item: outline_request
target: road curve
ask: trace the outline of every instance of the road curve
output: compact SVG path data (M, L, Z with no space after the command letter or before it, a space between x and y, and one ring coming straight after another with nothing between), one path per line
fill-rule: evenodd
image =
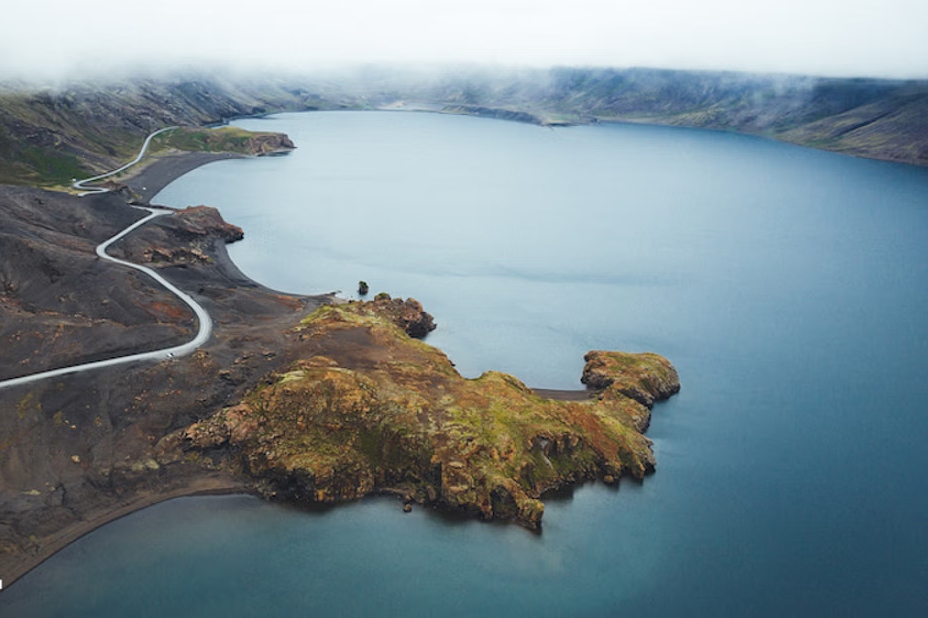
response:
M143 144L137 157L132 161L115 170L89 178L74 182L71 187L81 192L80 197L90 194L107 193L109 189L98 187L86 187L84 183L93 182L117 174L138 163L143 159L152 139L159 134L171 130L178 128L177 126L170 126L155 131L148 135Z
M133 354L94 362L85 363L0 381L0 389L17 386L64 375L141 361L160 361L190 354L209 339L212 331L212 321L207 311L187 294L172 284L152 269L110 256L105 252L109 246L156 217L170 214L172 212L140 207L132 207L151 213L146 217L140 219L96 247L96 254L104 260L135 269L148 275L178 297L193 310L198 322L198 332L190 342L180 345L149 352ZM143 146L142 151L133 164L140 160L151 138L165 129L150 135ZM84 189L79 185L92 179L74 183L75 188ZM116 172L95 177L96 180ZM125 169L128 165L119 169Z

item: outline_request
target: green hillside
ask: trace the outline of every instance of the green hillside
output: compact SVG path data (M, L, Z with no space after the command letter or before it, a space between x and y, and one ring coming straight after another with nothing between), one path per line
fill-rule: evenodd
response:
M305 110L338 107L351 104L330 101L298 88L285 88L274 82L250 82L245 85L204 79L168 81L138 81L97 86L80 84L57 90L0 89L0 184L66 186L75 178L86 177L118 167L135 156L147 135L157 129L171 125L202 126L221 123L232 118L285 110Z

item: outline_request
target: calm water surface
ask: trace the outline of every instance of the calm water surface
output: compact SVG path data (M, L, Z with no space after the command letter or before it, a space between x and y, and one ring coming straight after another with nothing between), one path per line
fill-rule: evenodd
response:
M287 131L300 148L289 156L217 163L182 177L156 198L173 206L208 203L246 230L246 240L231 247L232 258L248 275L272 287L293 292L353 291L361 278L377 291L419 298L440 324L428 341L444 349L467 377L498 368L541 388L577 388L585 351L598 348L661 352L676 364L684 386L679 396L656 408L649 435L654 441L659 470L642 485L624 481L618 491L591 484L547 504L544 533L538 537L515 527L445 519L421 509L405 516L395 501L378 499L314 514L242 497L180 499L134 514L76 542L0 595L0 615L11 616L447 615L606 616L928 616L928 379L928 171L830 154L738 135L656 127L610 126L553 129L481 119L405 113L315 113L239 122L250 129Z

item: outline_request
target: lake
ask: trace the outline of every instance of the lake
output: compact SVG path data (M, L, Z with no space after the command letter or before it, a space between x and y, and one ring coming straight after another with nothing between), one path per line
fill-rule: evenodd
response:
M651 428L658 470L641 484L624 479L617 490L593 483L547 501L543 533L446 517L421 508L405 516L398 501L383 498L311 513L240 496L185 498L155 506L106 526L65 549L0 595L2 616L326 615L505 616L928 616L928 379L928 170L848 157L736 134L632 125L549 128L477 118L401 112L324 112L237 121L243 128L288 132L299 148L288 156L219 162L199 169L169 185L154 201L178 207L203 203L219 207L226 220L245 228L246 238L229 249L242 271L268 286L293 293L341 292L351 298L362 278L377 292L419 299L440 326L426 341L444 349L468 378L492 368L512 373L536 388L577 388L586 350L657 351L677 365L682 393L655 408Z

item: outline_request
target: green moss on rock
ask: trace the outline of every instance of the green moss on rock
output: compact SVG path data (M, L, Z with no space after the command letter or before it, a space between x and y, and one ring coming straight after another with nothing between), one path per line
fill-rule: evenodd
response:
M513 376L492 371L472 380L462 378L442 351L408 337L384 301L323 307L309 315L297 330L311 354L248 395L243 402L185 430L187 449L202 451L232 447L230 463L256 478L261 491L269 498L313 502L352 500L373 492L397 493L413 500L491 518L513 520L533 529L539 526L545 509L539 498L547 491L587 479L630 475L640 479L655 466L649 440L640 433L641 417L648 409L619 390L608 389L587 401L557 401L540 397ZM605 363L597 369L627 390L653 392L652 367L663 368L661 386L671 379L672 366L655 354L632 363Z
M180 127L156 136L151 145L152 151L172 149L195 152L228 152L246 155L261 155L290 150L296 147L285 134L268 132L254 132L236 127L227 126L213 129L207 128Z

